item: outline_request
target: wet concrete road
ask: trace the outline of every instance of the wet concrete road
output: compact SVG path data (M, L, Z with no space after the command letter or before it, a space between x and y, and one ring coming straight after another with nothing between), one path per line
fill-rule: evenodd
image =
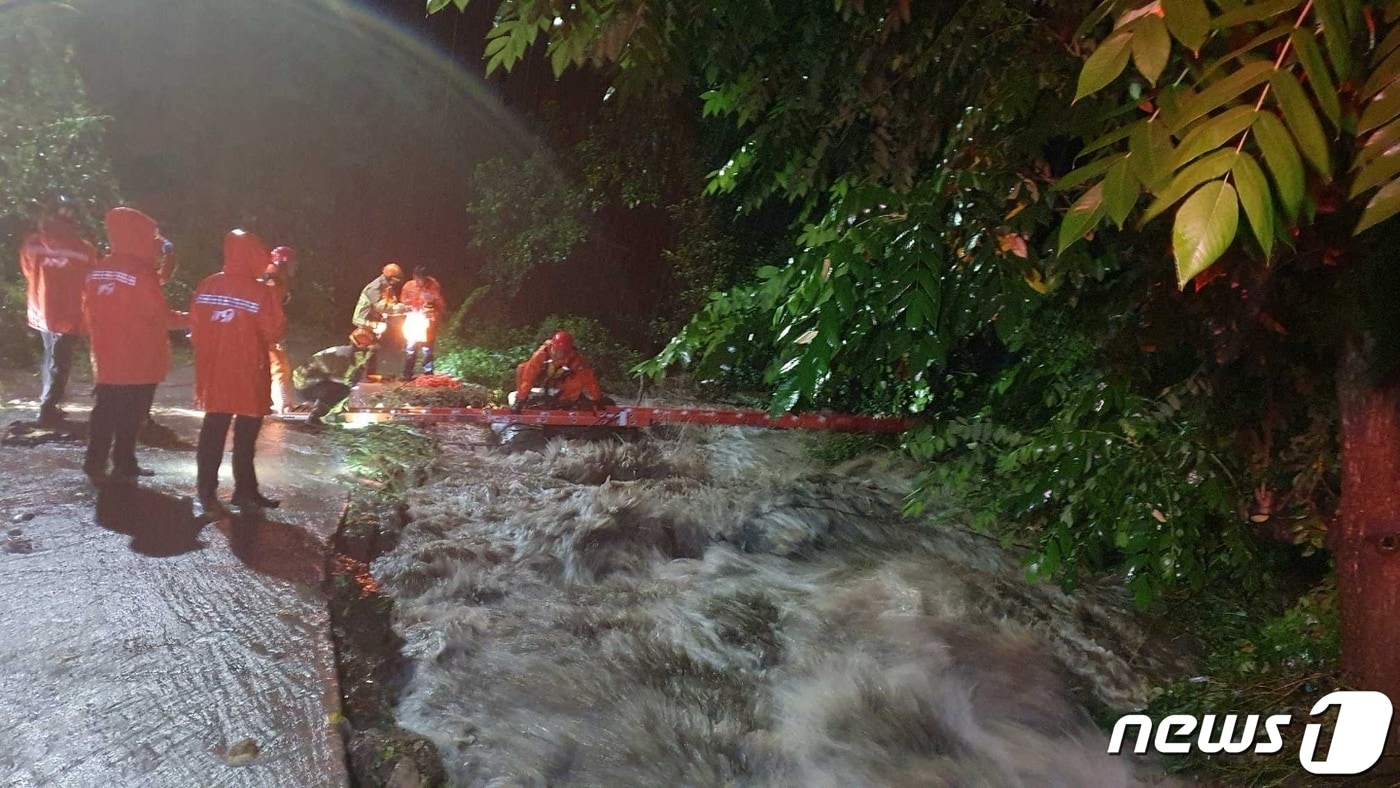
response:
M336 480L340 466L319 440L270 421L264 428L257 461L265 494L285 501L265 516L200 525L193 520L194 441L200 420L190 404L190 370L184 366L157 393L156 418L190 445L182 448L137 450L142 465L157 471L136 490L92 490L81 472L81 443L3 449L0 455L0 720L0 786L335 786L347 783L342 746L335 729L339 704L328 618L320 586L324 547L334 529L344 495ZM32 419L35 411L8 398L33 395L32 378L7 375L0 420ZM70 418L85 422L89 386L79 383L70 394ZM220 492L227 498L231 488L227 458Z

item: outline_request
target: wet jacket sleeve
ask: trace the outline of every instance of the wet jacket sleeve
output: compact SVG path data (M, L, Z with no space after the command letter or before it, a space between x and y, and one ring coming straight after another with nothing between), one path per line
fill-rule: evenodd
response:
M276 288L267 288L266 296L262 299L262 307L257 314L257 325L260 338L266 347L271 348L283 341L285 330L285 316L280 295Z
M363 288L358 300L353 318L354 325L367 325L371 320L371 312L374 306L379 300L382 287L380 279L377 278Z
M602 393L594 372L581 357L575 357L576 366L573 371L571 377L575 379L577 385L595 402L602 399Z
M529 395L531 389L543 371L547 356L547 343L541 345L530 358L517 368L517 389L516 394L518 403L523 403Z
M37 262L34 254L30 251L30 247L37 244L37 236L31 235L25 238L20 248L20 265L23 275L27 278L32 278L35 274L37 270Z

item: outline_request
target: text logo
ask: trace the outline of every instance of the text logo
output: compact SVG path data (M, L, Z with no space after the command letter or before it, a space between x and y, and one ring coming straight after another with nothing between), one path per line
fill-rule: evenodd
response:
M115 283L107 282L98 286L97 293L104 296L113 294L115 291Z
M69 259L62 257L52 257L46 256L41 261L41 266L46 267L63 267L67 265Z
M231 322L234 319L235 311L232 307L220 310L214 311L211 315L211 320L216 322L227 323Z
M1137 733L1132 752L1146 754L1150 742L1157 752L1165 754L1186 754L1194 748L1205 754L1254 752L1260 754L1278 753L1283 747L1282 729L1292 722L1290 715L1272 715L1265 719L1256 714L1242 716L1237 714L1195 716L1191 715L1169 715L1154 729L1150 717L1135 714L1122 717L1115 724L1108 747L1108 754L1120 754L1130 727L1136 726ZM1337 691L1324 696L1311 708L1310 715L1315 717L1334 706L1338 707L1338 715L1327 756L1320 761L1314 758L1323 725L1310 722L1305 729L1299 759L1304 768L1312 774L1355 775L1370 769L1380 759L1389 731L1393 710L1390 699L1383 693L1371 691ZM1261 719L1266 741L1258 741Z

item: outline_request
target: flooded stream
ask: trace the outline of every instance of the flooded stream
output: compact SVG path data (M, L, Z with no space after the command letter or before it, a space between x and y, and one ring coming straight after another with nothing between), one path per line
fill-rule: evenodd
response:
M939 524L937 512L912 522L898 515L911 470L872 458L829 469L805 456L806 435L733 429L688 429L623 441L552 441L538 451L508 452L486 445L480 430L463 427L438 430L445 449L435 481L411 494L411 519L397 548L374 562L373 571L396 601L395 622L415 667L398 707L399 722L436 742L454 784L502 786L587 785L1105 785L1156 783L1127 760L1109 755L1085 705L1130 710L1146 700L1145 674L1158 667L1119 595L1108 589L1063 592L1022 582L1019 557L988 538Z

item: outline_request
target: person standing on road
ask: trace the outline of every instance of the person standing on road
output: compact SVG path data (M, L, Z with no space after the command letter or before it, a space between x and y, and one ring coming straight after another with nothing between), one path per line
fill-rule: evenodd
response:
M292 368L289 357L280 341L270 351L272 413L277 414L287 413L294 403L292 379ZM290 301L289 282L295 271L296 261L295 251L290 247L280 246L272 249L270 262L260 280L274 290L278 303L284 306Z
M64 398L72 364L73 353L84 330L82 308L83 285L89 271L97 260L97 254L92 244L80 237L71 213L72 205L66 197L60 196L44 208L36 231L23 240L20 252L20 267L27 281L27 316L29 326L41 334L44 351L41 369L42 385L38 423L42 427L58 426L65 417L60 405Z
M422 374L431 375L434 370L434 347L438 322L446 312L446 303L437 280L428 274L425 266L416 266L411 279L402 285L399 301L411 316L417 314L424 323L422 341L409 341L417 338L408 336L408 316L405 320L405 359L403 371L403 380L413 379L417 358L422 356Z
M96 400L91 419L89 440L83 470L97 484L106 478L108 460L112 460L112 480L129 483L150 472L138 467L135 452L137 433L150 412L156 386L167 377L170 359L169 331L187 327L187 314L168 308L160 284L158 267L165 241L152 218L128 206L110 210L104 220L112 253L95 264L85 279L82 295L83 315L89 330Z
M197 449L197 500L204 516L220 516L225 512L217 497L218 476L229 428L233 424L233 467L234 489L231 501L244 514L278 506L280 502L261 495L253 459L263 418L271 408L270 351L283 338L285 320L279 293L259 280L267 266L271 253L257 236L235 229L224 238L224 269L202 280L193 295L190 313L191 340L195 355L195 405L205 412Z

